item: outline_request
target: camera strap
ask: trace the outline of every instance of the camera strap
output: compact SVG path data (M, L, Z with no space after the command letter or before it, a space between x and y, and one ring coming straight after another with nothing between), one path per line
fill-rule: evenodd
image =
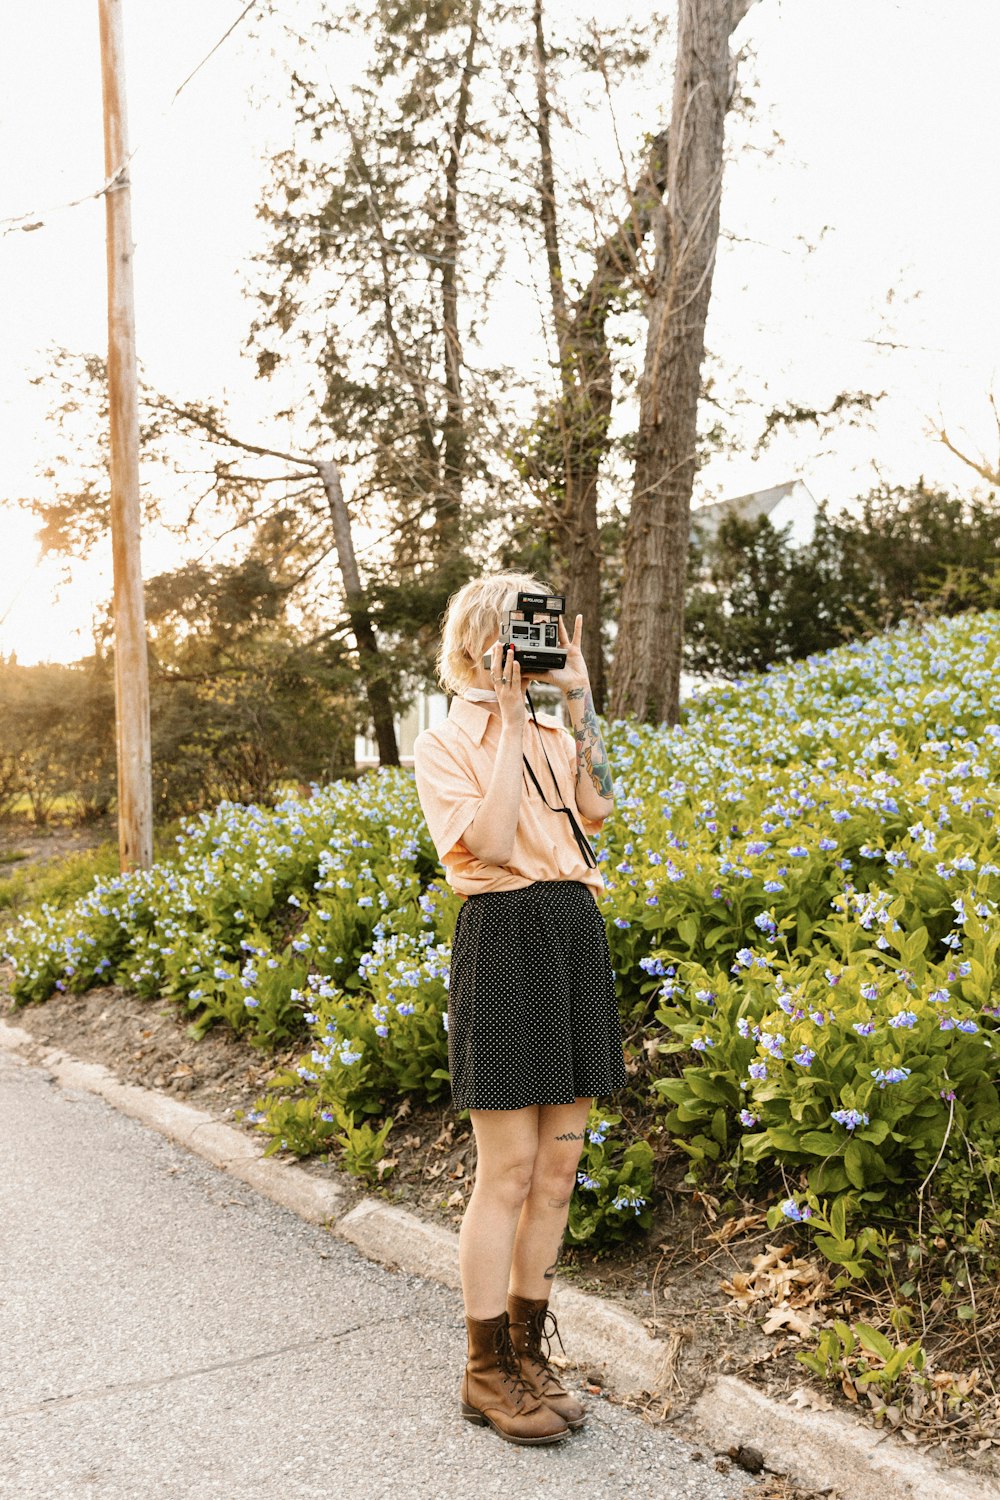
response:
M598 861L594 851L571 809L566 806L552 807L548 802L529 762L522 752L522 757L529 774L544 803L551 810L565 813L568 817L578 846L585 863L592 868L597 868ZM526 690L527 701L531 711L532 718L538 731L538 737L557 795L559 795L558 783L548 758L529 691Z

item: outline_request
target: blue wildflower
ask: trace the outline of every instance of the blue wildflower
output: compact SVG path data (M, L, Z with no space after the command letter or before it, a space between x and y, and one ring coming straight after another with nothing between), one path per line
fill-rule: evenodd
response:
M893 1084L905 1081L910 1075L910 1069L901 1067L892 1067L886 1070L878 1069L871 1070L871 1075L882 1089L888 1084Z
M798 1206L793 1199L787 1199L781 1205L781 1211L788 1219L799 1222L812 1217L812 1211L808 1205Z

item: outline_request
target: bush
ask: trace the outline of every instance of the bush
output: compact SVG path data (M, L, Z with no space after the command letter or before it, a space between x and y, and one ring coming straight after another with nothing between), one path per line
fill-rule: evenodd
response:
M29 864L23 869L14 864L9 874L0 874L0 909L13 912L44 904L60 908L76 900L90 890L98 877L110 877L120 868L117 844L104 842L95 848L69 855L42 865Z
M998 1132L997 841L1000 759L994 664L1000 647L1000 614L990 613L904 629L718 690L692 708L682 728L658 729L616 721L606 728L617 802L596 843L608 887L601 898L635 1073L630 1100L651 1137L664 1121L690 1158L690 1177L720 1172L775 1196L778 1217L814 1217L823 1249L850 1270L879 1242L851 1228L907 1213L919 1186L936 1172L972 1241L979 1231L970 1218L991 1200L987 1186L962 1194L962 1172L989 1172L995 1156L981 1147ZM259 1111L262 1131L293 1149L313 1149L342 1123L337 1108L378 1115L403 1092L433 1101L446 1091L446 974L458 898L442 882L409 772L395 768L264 809L228 804L185 825L175 860L138 875L105 881L63 910L50 905L23 922L10 943L21 1003L110 977L145 994L171 994L202 1027L222 1020L267 1049L300 1036L310 1049ZM604 1145L588 1137L581 1169L598 1188L580 1185L571 1217L572 1235L608 1239L616 1222L644 1225L651 1180L645 1140Z
M621 1114L600 1110L596 1105L591 1111L577 1175L578 1189L571 1201L566 1236L571 1243L586 1243L592 1246L607 1245L632 1238L652 1227L653 1150L645 1139L627 1142L615 1138L616 1129L622 1122Z
M821 503L809 544L793 546L788 525L777 531L766 516L751 521L735 514L725 517L716 536L706 541L695 522L686 610L686 659L692 671L731 676L804 656L886 628L914 615L949 614L994 607L1000 598L1000 498L995 494L965 497L930 488L921 481L909 487L880 485L859 500L856 510L833 513Z

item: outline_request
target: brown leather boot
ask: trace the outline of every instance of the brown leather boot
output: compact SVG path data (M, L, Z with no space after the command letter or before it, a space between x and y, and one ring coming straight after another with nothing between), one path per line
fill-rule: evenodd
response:
M495 1317L483 1320L467 1317L468 1359L460 1390L461 1410L464 1418L477 1425L489 1425L505 1440L520 1444L531 1445L555 1442L568 1436L569 1428L560 1416L528 1389L521 1375L518 1359L511 1342L507 1310Z
M535 1395L565 1420L569 1427L575 1429L581 1427L587 1419L586 1408L565 1389L547 1358L551 1350L551 1337L553 1333L563 1347L554 1312L548 1307L548 1299L526 1299L509 1292L507 1304L512 1341L520 1359L522 1378ZM543 1354L541 1346L543 1335L547 1346ZM550 1320L551 1328L546 1328L546 1320Z

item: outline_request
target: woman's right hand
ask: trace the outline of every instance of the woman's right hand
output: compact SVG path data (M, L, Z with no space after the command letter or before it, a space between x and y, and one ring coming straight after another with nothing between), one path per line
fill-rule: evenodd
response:
M492 647L490 675L493 681L502 719L502 729L508 729L521 736L526 722L526 711L519 664L516 659L512 645L507 646L506 663L501 663L501 644L498 640ZM507 679L506 684L502 680L503 676Z

